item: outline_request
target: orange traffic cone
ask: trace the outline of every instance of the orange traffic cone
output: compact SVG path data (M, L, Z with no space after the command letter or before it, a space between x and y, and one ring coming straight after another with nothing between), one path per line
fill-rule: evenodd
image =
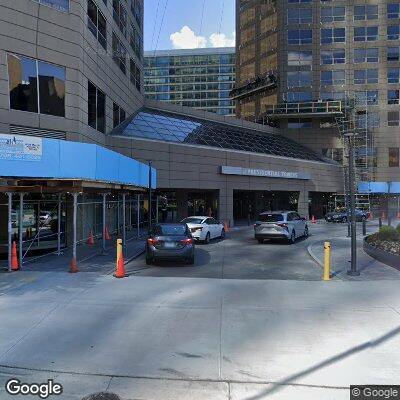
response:
M316 223L316 219L314 215L312 215L311 223L312 222L314 225Z
M397 213L397 218L400 219L400 212Z
M224 229L226 233L229 232L229 226L227 222L228 221L224 221Z
M13 240L12 248L11 263L11 267L12 271L18 271L19 269L19 265L18 261L17 252L16 242L14 241Z
M374 212L370 211L368 219L371 219L372 221L373 217L373 213Z
M385 212L382 212L382 218L383 220L386 219L386 215Z
M94 238L92 230L91 230L89 234L89 236L87 242L88 245L94 245L95 241L94 243Z
M124 260L123 253L121 249L120 257L118 257L117 262L116 268L116 272L114 275L114 277L119 278L123 278L125 277L125 273Z
M70 264L70 268L69 272L72 273L77 273L78 271L77 266L77 262L75 257L73 257Z
M104 232L105 240L111 240L111 239L108 228L106 225Z

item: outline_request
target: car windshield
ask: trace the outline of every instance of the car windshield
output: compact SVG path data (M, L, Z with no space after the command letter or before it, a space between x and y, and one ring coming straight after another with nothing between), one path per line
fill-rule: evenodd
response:
M258 220L262 222L277 222L285 220L282 214L260 214Z
M182 225L159 225L154 228L154 234L158 235L177 236L181 236L186 234L186 226Z
M190 218L186 218L181 222L186 223L197 224L201 224L204 219L203 218L189 217Z

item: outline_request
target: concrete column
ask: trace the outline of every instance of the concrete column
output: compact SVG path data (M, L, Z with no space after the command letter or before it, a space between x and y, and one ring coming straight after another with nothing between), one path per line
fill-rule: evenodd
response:
M61 253L61 216L62 218L61 211L61 194L59 194L58 197L58 203L57 222L57 255L59 256Z
M12 218L12 199L13 193L9 192L8 194L7 192L8 198L8 223L7 227L8 233L8 270L11 271L12 269Z
M137 236L139 239L140 235L140 195L137 195Z
M301 216L306 218L307 220L309 217L309 194L308 190L301 190L299 194L298 208L298 212L300 215Z
M233 211L233 189L221 189L219 192L219 219L222 223L226 221L230 226L234 226Z
M179 221L187 217L188 217L188 195L187 191L183 190L178 190L176 191L177 211L177 220Z
M23 211L24 203L23 199L24 197L24 193L19 193L19 224L18 222L19 230L19 238L18 242L19 256L19 266L21 267L23 263Z
M105 255L106 253L106 239L105 235L106 231L106 198L107 194L103 192L102 197L103 195L102 210L102 233L103 231L102 238L102 254Z

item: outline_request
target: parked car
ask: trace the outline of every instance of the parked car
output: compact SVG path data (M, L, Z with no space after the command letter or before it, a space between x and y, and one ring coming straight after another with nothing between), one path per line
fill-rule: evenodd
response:
M225 232L224 225L219 222L212 217L202 216L191 216L181 221L182 223L186 223L188 226L194 239L198 241L202 241L208 244L210 240L215 238L219 238L223 239L225 236Z
M194 252L195 248L193 238L187 225L183 223L166 223L164 224L156 224L149 233L146 244L146 264L149 265L159 260L182 260L189 264L194 264Z
M308 227L306 219L301 217L297 212L289 211L277 211L275 212L264 212L260 214L254 225L255 240L256 238L260 244L264 242L265 239L285 239L291 244L295 243L296 239L300 237L308 237L309 233Z
M350 215L349 211L344 210L342 211L338 211L330 212L325 215L325 218L326 222L341 222L345 223L350 219ZM361 222L367 219L368 218L368 214L364 211L356 208L355 212L356 216L356 220L357 222Z

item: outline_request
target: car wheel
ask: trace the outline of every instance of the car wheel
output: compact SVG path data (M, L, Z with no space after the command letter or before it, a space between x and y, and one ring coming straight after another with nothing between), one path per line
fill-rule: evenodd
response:
M259 238L260 239L257 239L259 244L263 244L264 240Z
M296 234L294 230L293 230L290 237L289 242L289 244L294 244L296 240Z
M188 258L187 263L187 264L192 265L194 264L194 254L193 254Z
M206 237L204 241L205 244L208 244L210 241L210 232L207 232Z
M225 237L225 229L222 229L221 232L220 239L224 239Z
M304 232L303 236L306 238L309 236L309 231L308 226L306 226Z

